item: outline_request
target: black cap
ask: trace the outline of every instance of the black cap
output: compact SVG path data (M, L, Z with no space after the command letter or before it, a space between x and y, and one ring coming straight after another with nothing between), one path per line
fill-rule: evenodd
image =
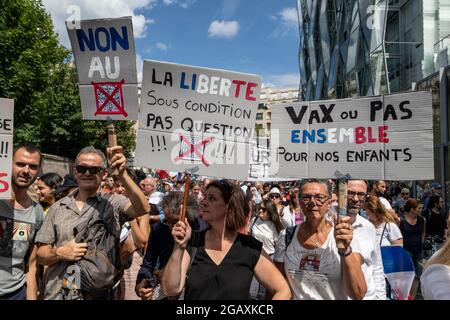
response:
M61 185L56 188L55 192L56 194L67 191L69 189L74 187L78 187L78 184L74 176L72 175L66 175L64 178L63 182Z

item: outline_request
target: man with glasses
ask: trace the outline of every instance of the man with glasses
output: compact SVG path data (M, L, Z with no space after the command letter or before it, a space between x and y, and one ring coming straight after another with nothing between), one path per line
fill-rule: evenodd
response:
M32 200L27 192L29 188L37 178L41 165L41 153L37 148L31 145L22 145L13 152L12 167L11 183L12 200L0 200L0 300L37 300L37 275L35 235L41 227L44 219L43 209L40 204Z
M400 193L401 197L394 203L394 208L398 215L402 215L403 213L403 207L408 199L410 198L410 193L409 189L405 188L403 188Z
M119 145L108 149L110 167L113 173L117 168L118 176L127 192L128 198L121 195L103 195L98 192L106 167L106 159L104 153L92 147L87 147L81 150L76 158L75 163L74 175L78 183L79 189L72 194L63 198L52 206L49 210L43 225L38 234L36 240L39 244L38 255L38 262L48 267L45 288L45 300L51 300L55 299L59 300L84 299L79 290L79 274L73 275L75 262L82 259L89 248L87 243L75 241L75 233L74 228L97 217L101 218L110 234L116 235L116 247L119 247L121 224L119 218L122 214L129 220L145 214L149 212L148 201L143 193L126 171L126 159ZM106 295L100 299L107 299L110 295L111 291Z
M368 186L366 180L349 180L347 186L348 190L347 195L347 214L350 218L350 222L353 228L353 241L352 243L353 251L360 254L362 258L362 268L366 282L367 290L363 300L386 300L386 294L385 280L381 256L380 245L377 240L375 228L371 222L361 216L360 213L366 197Z

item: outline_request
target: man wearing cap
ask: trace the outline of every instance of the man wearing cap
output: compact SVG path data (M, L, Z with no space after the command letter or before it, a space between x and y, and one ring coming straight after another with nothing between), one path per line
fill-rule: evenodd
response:
M405 188L403 188L400 193L401 197L394 203L394 208L398 215L403 215L403 207L406 202L410 197L410 193L409 189Z
M0 300L37 300L37 273L35 236L41 227L44 219L43 209L40 204L32 200L27 193L28 189L36 179L40 170L42 157L40 151L32 145L22 145L15 150L13 154L11 182L11 190L12 196L11 200L0 200Z
M114 234L115 247L119 246L120 239L121 217L130 220L145 214L149 212L149 205L147 199L141 190L126 171L126 159L119 145L108 149L110 169L118 172L117 176L122 182L127 191L128 198L120 195L106 195L98 192L106 167L106 159L103 152L91 146L81 150L76 156L74 174L79 186L78 190L57 202L49 209L43 225L35 239L39 246L37 254L39 263L48 266L45 287L45 300L64 300L85 299L84 293L80 291L80 274L75 273L75 262L84 258L88 249L92 249L89 243L75 241L76 233L76 227L80 227L84 222L89 222L93 219L99 221L103 221L109 236ZM111 299L114 283L113 279L109 290L99 298L104 300Z
M294 226L295 224L295 215L290 211L289 206L284 206L282 200L282 194L279 188L275 186L270 189L269 194L269 200L271 200L275 205L280 218L281 223L282 223L284 228L288 228Z

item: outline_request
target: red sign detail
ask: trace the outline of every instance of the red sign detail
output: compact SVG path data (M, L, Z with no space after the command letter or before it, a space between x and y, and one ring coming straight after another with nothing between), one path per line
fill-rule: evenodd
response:
M92 82L95 91L96 109L95 115L122 115L128 118L128 114L124 108L123 90L122 88L125 81L123 78L120 82L100 82L96 83Z
M174 160L174 161L178 161L182 159L186 155L195 153L202 161L204 165L208 167L209 163L204 159L204 155L199 151L199 148L203 147L205 145L210 142L215 138L211 137L210 137L194 145L194 144L190 142L191 141L181 134L179 134L180 138L185 142L188 147L188 149L183 153L177 156Z

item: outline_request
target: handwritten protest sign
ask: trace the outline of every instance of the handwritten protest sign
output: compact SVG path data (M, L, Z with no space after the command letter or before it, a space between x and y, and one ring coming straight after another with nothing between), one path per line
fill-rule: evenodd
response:
M14 100L8 99L0 98L0 199L11 199L11 189L10 189L12 165L13 145L14 112Z
M67 23L68 32L77 67L81 100L83 119L100 120L138 120L138 93L135 48L131 17L124 17L115 19L80 20L80 29L75 29L72 24Z
M141 107L136 152L136 164L142 166L177 171L193 170L196 174L216 177L246 179L248 175L249 142L254 132L255 120L261 85L261 78L255 75L154 61L144 61Z
M432 101L431 94L427 92L412 92L391 95L338 100L281 104L272 106L272 133L280 136L275 139L271 137L271 152L275 153L279 165L276 173L271 173L274 177L293 178L334 178L336 170L343 174L349 174L354 178L397 180L411 180L434 179L432 112Z

